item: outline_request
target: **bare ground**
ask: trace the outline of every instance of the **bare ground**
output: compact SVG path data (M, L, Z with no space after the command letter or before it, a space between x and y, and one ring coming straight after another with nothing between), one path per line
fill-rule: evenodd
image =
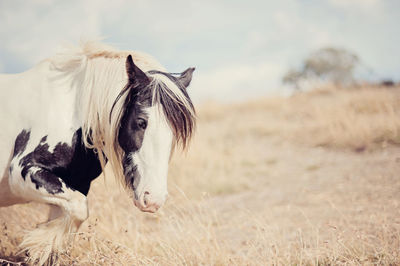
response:
M288 144L284 149L280 143L268 145L268 152L277 159L269 168L270 174L256 180L253 188L245 192L211 199L210 203L219 215L220 224L224 225L218 233L218 237L225 240L234 255L248 257L250 253L257 253L250 255L258 262L265 261L279 264L296 263L352 263L356 264L373 263L396 264L400 263L400 182L399 178L400 164L400 148L392 148L366 153L327 150L323 148L295 148ZM229 224L239 225L235 231ZM261 249L255 252L257 245Z

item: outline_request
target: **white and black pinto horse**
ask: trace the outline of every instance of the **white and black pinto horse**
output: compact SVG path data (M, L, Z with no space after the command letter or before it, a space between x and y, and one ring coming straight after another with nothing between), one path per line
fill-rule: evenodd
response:
M87 43L79 47L68 50L42 62L30 70L20 74L0 75L0 123L2 127L0 134L0 207L33 201L49 204L51 208L48 221L26 235L20 247L28 254L31 262L41 264L48 262L62 249L71 232L76 232L81 224L88 216L87 196L91 183L102 171L106 163L110 164L116 177L121 178L132 196L134 204L142 211L155 212L164 202L167 196L167 176L169 159L175 144L185 147L192 135L195 125L195 111L186 89L190 82L194 68L190 68L180 74L170 74L156 61L148 55L137 52L118 51L98 43Z

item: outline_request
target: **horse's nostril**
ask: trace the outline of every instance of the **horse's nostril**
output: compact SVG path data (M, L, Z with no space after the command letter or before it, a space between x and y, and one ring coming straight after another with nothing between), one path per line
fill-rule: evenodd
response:
M150 193L149 191L146 191L141 194L140 199L141 199L138 203L137 207L141 210L145 212L149 212L153 213L155 212L160 208L163 203L165 199L164 200L155 198L154 197L155 194Z
M144 194L144 201L143 201L145 206L147 206L149 202L148 203L148 198L150 194L148 191L145 191Z

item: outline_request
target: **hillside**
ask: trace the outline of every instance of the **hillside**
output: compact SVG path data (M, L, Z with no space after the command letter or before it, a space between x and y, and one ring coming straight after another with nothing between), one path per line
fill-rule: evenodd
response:
M110 173L106 178L97 178L89 194L90 216L77 235L73 246L59 258L63 265L97 265L197 265L334 264L400 264L400 146L400 88L360 88L355 89L328 89L298 94L288 98L267 98L241 104L225 105L210 103L198 107L198 130L189 151L185 153L176 152L172 161L169 176L169 200L158 214L145 214L137 210L121 188L114 181ZM22 260L17 254L23 231L45 221L47 208L36 203L0 209L0 258L16 261Z

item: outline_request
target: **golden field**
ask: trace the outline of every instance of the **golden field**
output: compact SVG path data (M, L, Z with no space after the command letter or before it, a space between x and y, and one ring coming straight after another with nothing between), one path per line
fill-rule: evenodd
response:
M170 166L169 179L170 196L165 206L156 214L140 213L109 173L106 178L98 178L93 184L89 195L90 217L82 226L73 243L59 259L62 265L298 265L374 264L400 265L400 146L400 88L366 88L342 89L329 88L296 94L290 97L267 98L245 103L225 105L210 103L198 107L198 129L188 152L182 153L176 152ZM47 207L36 204L28 204L0 209L0 258L16 262L24 260L17 252L24 232L46 220Z

